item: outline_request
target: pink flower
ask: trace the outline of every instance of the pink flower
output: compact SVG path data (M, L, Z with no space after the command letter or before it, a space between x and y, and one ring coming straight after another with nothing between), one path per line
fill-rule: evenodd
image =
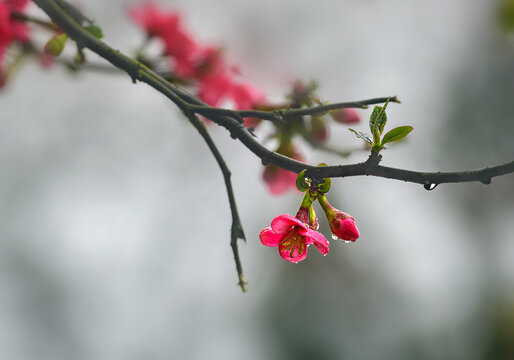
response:
M236 82L233 77L238 71L237 67L231 66L225 62L220 49L210 46L199 45L192 36L182 27L180 14L176 12L162 12L154 3L147 3L140 7L132 7L128 9L129 14L135 23L144 29L150 37L156 37L163 43L166 55L170 57L173 71L177 76L189 82L197 83L197 96L208 105L217 106L225 100L232 100L236 109L252 109L258 104L265 101L264 95L249 85ZM245 123L250 127L255 127L259 123L254 119L246 119Z
M182 28L180 14L175 12L164 12L160 10L152 3L145 3L141 8L134 7L129 9L129 14L135 22L145 30L149 36L153 36L157 37L163 42L166 54L174 58L179 68L183 72L192 67L194 62L196 61L201 49L194 41L192 37Z
M26 24L11 17L11 11L15 11L19 12L23 11L29 0L20 0L16 1L12 0L2 1L0 0L0 53L3 53L12 41L28 42L29 29Z
M13 41L27 42L29 38L29 30L26 24L11 17L11 11L16 11L20 12L23 11L29 0L10 0L2 1L0 0L0 88L6 85L7 77L7 71L3 67L3 59L6 51Z
M361 120L356 110L349 108L347 109L339 109L331 111L330 114L335 121L339 123L346 124L352 124L357 123Z
M160 37L165 35L169 28L176 28L179 15L176 13L170 13L168 14L160 11L154 3L146 3L140 7L129 7L128 12L133 21L147 32L149 36L158 36Z
M341 211L331 206L325 196L319 195L318 200L324 211L327 217L330 228L334 236L344 241L348 241L355 242L359 237L359 231L356 225L354 218L348 214Z
M225 70L226 66L223 59L221 50L211 46L207 46L200 50L198 56L197 62L195 65L195 70L193 76L198 79L201 79L207 76L214 74L218 74Z
M296 182L297 174L273 165L267 165L264 170L263 175L263 179L267 185L269 190L272 195L279 195L291 189L296 189ZM303 157L292 144L281 144L276 152L302 162L304 161Z
M231 96L235 104L236 110L248 110L256 108L259 105L266 103L266 99L264 95L259 91L252 86L248 84L239 83L241 84L234 84L231 92ZM245 118L244 121L245 126L249 128L256 128L260 123L262 119L254 118Z
M198 95L200 99L209 105L216 106L230 95L233 86L232 81L228 74L224 73L219 73L207 77L202 80L199 85L198 91Z
M24 10L24 9L27 5L29 1L30 0L5 0L4 2L10 7L14 10L19 11Z
M232 89L231 94L236 106L236 109L241 110L247 110L252 109L258 104L265 103L266 100L263 94L256 89L250 85L246 84L235 84Z
M321 254L326 255L329 251L329 243L323 235L312 229L307 225L298 219L288 214L283 214L276 217L271 223L271 227L263 229L260 233L259 237L263 245L271 247L278 247L279 253L282 258L293 263L297 263L305 259L307 255L307 246L313 244Z
M10 15L10 9L6 3L0 2L0 61L2 60L3 54L8 46L9 46L13 39L13 35L12 31Z

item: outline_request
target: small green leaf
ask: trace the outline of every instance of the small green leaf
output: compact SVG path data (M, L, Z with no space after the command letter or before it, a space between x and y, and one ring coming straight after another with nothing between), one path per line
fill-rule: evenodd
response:
M350 128L348 130L352 132L359 138L367 142L367 143L372 144L372 140L364 133Z
M45 45L43 51L46 54L53 56L57 56L61 54L64 48L66 42L68 38L68 34L60 34L53 36Z
M84 29L93 36L98 39L104 38L103 37L103 33L101 29L97 26L93 25L88 25L90 26L85 26Z
M403 139L405 137L413 130L413 126L400 126L402 127L397 127L391 130L385 134L382 140L381 144L382 146L386 144L387 143L399 141Z
M383 107L379 106L375 106L375 107L370 117L369 124L370 130L372 134L374 139L374 143L380 143L380 137L384 129L385 125L387 121L386 110L389 100L389 98Z

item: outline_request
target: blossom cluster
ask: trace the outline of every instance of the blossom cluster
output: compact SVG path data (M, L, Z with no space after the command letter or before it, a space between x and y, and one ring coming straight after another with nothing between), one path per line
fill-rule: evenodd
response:
M197 87L197 94L200 99L211 106L217 106L224 101L231 101L237 110L248 110L266 102L264 95L253 86L236 80L239 73L238 67L229 65L224 58L221 50L210 45L204 45L199 42L183 27L180 13L162 11L154 3L147 3L141 6L129 8L129 13L134 22L145 30L149 38L156 38L162 42L165 55L170 58L173 73L184 80L195 83Z
M259 237L263 245L271 247L278 247L279 254L284 259L293 263L297 263L303 260L307 257L307 249L309 245L314 245L321 254L326 255L329 251L329 242L322 234L318 232L319 224L312 203L317 199L325 213L331 230L333 239L339 239L345 242L355 242L359 236L359 232L353 217L331 206L321 189L315 185L306 192L295 218L288 214L282 214L274 218L270 227L264 229L260 232Z
M147 3L141 6L129 8L129 13L134 22L145 30L148 38L157 38L163 46L164 54L169 58L173 75L196 86L197 97L211 106L217 106L226 100L231 101L237 110L246 110L253 109L272 110L284 108L298 108L320 104L320 100L314 93L315 86L296 82L287 103L278 105L270 105L263 94L252 85L238 81L239 72L238 67L229 65L223 55L222 51L210 45L204 45L185 30L180 13L163 11L153 3ZM308 135L318 143L324 143L329 138L329 129L326 119L322 116L312 116L309 124L300 125L304 119L293 119L283 124L274 124L275 132L273 136L278 140L277 153L303 162L305 158L293 141L294 136ZM295 187L296 174L272 165L266 165L263 174L263 178L271 194L276 195L281 194ZM348 124L359 122L359 116L354 109L343 109L329 112L335 123ZM259 123L259 119L245 118L245 125L255 129Z

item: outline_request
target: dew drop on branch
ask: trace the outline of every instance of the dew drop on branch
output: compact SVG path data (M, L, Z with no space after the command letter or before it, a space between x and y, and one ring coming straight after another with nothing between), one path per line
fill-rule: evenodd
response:
M435 183L426 182L424 185L424 189L430 191L436 188L438 185L439 184Z

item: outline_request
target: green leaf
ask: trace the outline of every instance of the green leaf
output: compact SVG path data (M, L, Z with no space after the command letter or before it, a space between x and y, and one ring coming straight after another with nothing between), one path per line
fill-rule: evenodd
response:
M61 54L64 48L66 42L68 38L68 34L60 34L53 36L45 45L43 51L46 54L53 56L57 56Z
M380 137L384 129L385 125L387 121L386 110L389 100L389 98L383 107L379 106L375 106L375 107L370 117L369 124L370 130L373 136L374 142L376 144L380 143Z
M359 138L367 142L367 143L372 144L372 140L364 133L350 128L348 130L352 132Z
M84 29L93 36L98 39L104 38L103 37L103 33L101 29L97 26L93 25L88 25L90 26L85 26Z
M400 126L402 127L397 127L391 130L385 134L382 140L381 145L382 146L386 144L387 143L399 141L406 137L413 129L413 127L411 126Z

